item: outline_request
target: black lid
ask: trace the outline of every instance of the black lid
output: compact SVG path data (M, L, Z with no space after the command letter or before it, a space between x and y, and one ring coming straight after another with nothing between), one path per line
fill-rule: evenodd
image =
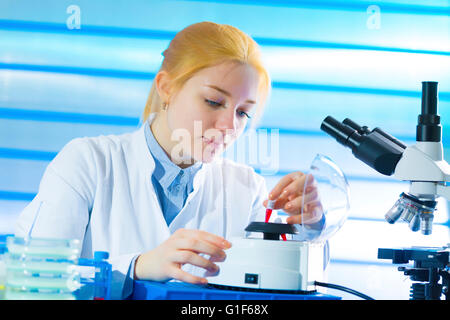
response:
M298 232L294 225L282 223L274 223L258 222L254 221L249 224L244 231L253 232L262 232L264 235L264 239L269 240L279 240L281 234L297 234Z

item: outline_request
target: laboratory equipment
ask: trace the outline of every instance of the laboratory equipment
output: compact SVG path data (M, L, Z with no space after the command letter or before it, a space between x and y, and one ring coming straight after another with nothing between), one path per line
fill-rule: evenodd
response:
M68 240L32 238L8 237L7 241L6 266L5 299L10 300L39 300L43 299L74 300L75 298L73 292L80 287L79 278L75 266L80 253L80 240Z
M5 269L5 290L4 298L9 300L110 300L111 280L112 275L111 266L107 261L109 256L108 252L96 251L93 259L80 258L81 245L79 240L72 239L23 238L10 235L6 241L6 251L4 255Z
M273 200L268 200L268 202L266 210L265 221L266 223L269 222L272 212L274 208L275 202L277 201Z
M79 259L77 264L80 275L80 282L83 286L76 292L77 299L82 300L110 300L111 294L112 268L111 264L107 261L109 257L109 253L105 251L96 251L94 254L94 259Z
M441 131L440 118L438 114L438 83L430 81L422 82L422 98L421 113L418 117L418 122L416 130L416 145L407 146L397 139L378 128L371 130L365 126L361 126L347 118L342 123L330 116L326 117L321 125L321 129L333 137L341 144L351 149L354 156L382 174L392 176L396 179L410 182L409 192L402 192L393 207L386 213L385 218L389 223L393 224L399 219L408 223L409 227L412 231L420 230L425 235L430 235L432 231L432 226L436 205L436 200L440 195L450 201L450 186L445 185L450 179L450 167L443 157L443 148L441 138Z
M293 224L252 221L246 228L246 236L242 238L237 237L230 239L232 246L227 252L227 257L225 261L216 263L220 269L217 275L207 277L209 284L224 289L241 289L262 291L273 290L286 293L312 293L317 291L315 284L323 279L325 262L324 255L325 242L341 228L347 217L349 208L349 193L348 186L345 176L332 160L322 155L317 155L312 162L301 191L304 195L307 189L314 188L318 195L314 206L308 207L313 203L303 202L299 212L304 218L300 224ZM286 234L286 241L280 241L281 236Z
M274 291L268 292L240 290L227 290L221 289L215 286L207 285L206 286L190 284L176 281L171 281L163 283L151 281L137 280L134 283L134 289L130 299L135 300L253 300L257 301L266 300L340 300L341 298L337 296L317 292L309 293L278 292Z
M387 248L380 248L378 251L378 259L391 259L393 264L407 264L413 261L413 267L404 266L398 267L398 270L404 273L404 275L409 276L413 282L411 286L410 295L410 300L440 300L441 296L445 294L445 300L450 300L450 273L449 269L450 261L449 256L450 254L449 245L440 248L418 247L393 249Z
M446 184L450 179L450 167L444 159L441 132L440 118L438 114L438 82L424 81L422 85L422 94L421 113L418 117L418 123L416 129L416 145L407 146L397 139L378 128L371 130L366 126L361 126L347 118L342 123L330 116L326 117L321 125L321 129L333 137L341 144L352 149L353 155L383 175L392 176L398 180L409 181L409 192L402 192L399 198L385 215L385 219L388 223L392 224L399 220L408 223L409 228L414 232L421 230L421 234L428 235L432 234L432 225L437 202L439 195L450 201L450 186ZM378 252L378 259L392 259L394 263L406 263L413 259L415 268L402 267L398 269L410 276L412 280L426 283L413 283L411 290L411 299L440 299L441 293L445 293L448 300L449 269L448 250L448 245L444 251L440 251L430 248L419 248L415 247L399 249L380 248Z
M6 272L6 268L4 258L4 254L6 250L6 248L2 247L0 247L0 300L3 300L4 298L5 288Z
M7 250L6 243L6 239L12 235L4 234L0 234L0 300L4 299L5 292L6 272L6 264L5 259Z
M296 240L322 242L326 241L334 235L343 225L347 219L350 208L350 189L346 177L340 168L328 157L321 154L317 154L311 163L309 170L305 172L306 176L302 194L308 194L308 189L317 191L317 196L316 200L310 203L305 202L306 197L302 197L302 203L300 211L302 218L301 223L294 225L298 231L298 235L294 237Z
M250 289L271 290L302 293L315 291L314 280L320 281L323 277L324 244L320 242L314 243L290 240L286 241L272 240L262 238L231 238L232 247L227 250L227 257L225 261L217 264L220 269L218 275L208 278L210 284L219 286L223 289L228 288L232 289L242 287ZM271 230L273 223L265 223L267 234L275 235L279 238L281 234ZM283 234L288 234L287 230L282 230ZM250 230L253 224L249 224Z
M272 212L274 208L276 200L268 200L265 217L265 222L268 223L271 217ZM283 240L286 241L287 241L286 234L282 233L280 235Z

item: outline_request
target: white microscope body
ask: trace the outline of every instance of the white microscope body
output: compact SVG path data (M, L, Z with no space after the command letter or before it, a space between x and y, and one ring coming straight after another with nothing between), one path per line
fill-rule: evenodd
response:
M450 166L443 158L443 150L441 142L417 142L417 144L412 146L407 147L396 167L393 177L399 180L408 181L412 182L411 183L409 192L419 198L429 199L433 200L438 196L442 196L450 201L450 188L444 184L450 180Z

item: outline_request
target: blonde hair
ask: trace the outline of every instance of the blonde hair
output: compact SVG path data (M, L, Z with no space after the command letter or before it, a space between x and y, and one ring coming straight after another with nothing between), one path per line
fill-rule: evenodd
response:
M262 115L263 110L266 102L269 97L271 89L271 83L269 75L262 63L260 51L258 44L249 36L240 30L232 26L210 22L199 22L191 25L178 32L169 45L169 46L163 53L164 58L160 70L168 73L172 85L171 88L173 93L181 88L185 82L197 72L204 68L211 67L228 61L232 61L249 64L259 73L259 83L258 87L259 99L252 126L256 124ZM157 90L154 80L143 113L143 121L146 121L151 112L160 112L162 102Z

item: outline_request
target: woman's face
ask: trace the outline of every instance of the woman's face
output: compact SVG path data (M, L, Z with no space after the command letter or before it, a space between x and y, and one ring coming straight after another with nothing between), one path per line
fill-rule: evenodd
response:
M173 142L170 154L174 162L178 164L182 162L189 165L195 161L210 162L236 140L243 131L253 110L257 103L259 77L257 71L249 65L232 62L226 62L219 65L203 69L190 78L184 85L169 101L167 112L167 125Z

